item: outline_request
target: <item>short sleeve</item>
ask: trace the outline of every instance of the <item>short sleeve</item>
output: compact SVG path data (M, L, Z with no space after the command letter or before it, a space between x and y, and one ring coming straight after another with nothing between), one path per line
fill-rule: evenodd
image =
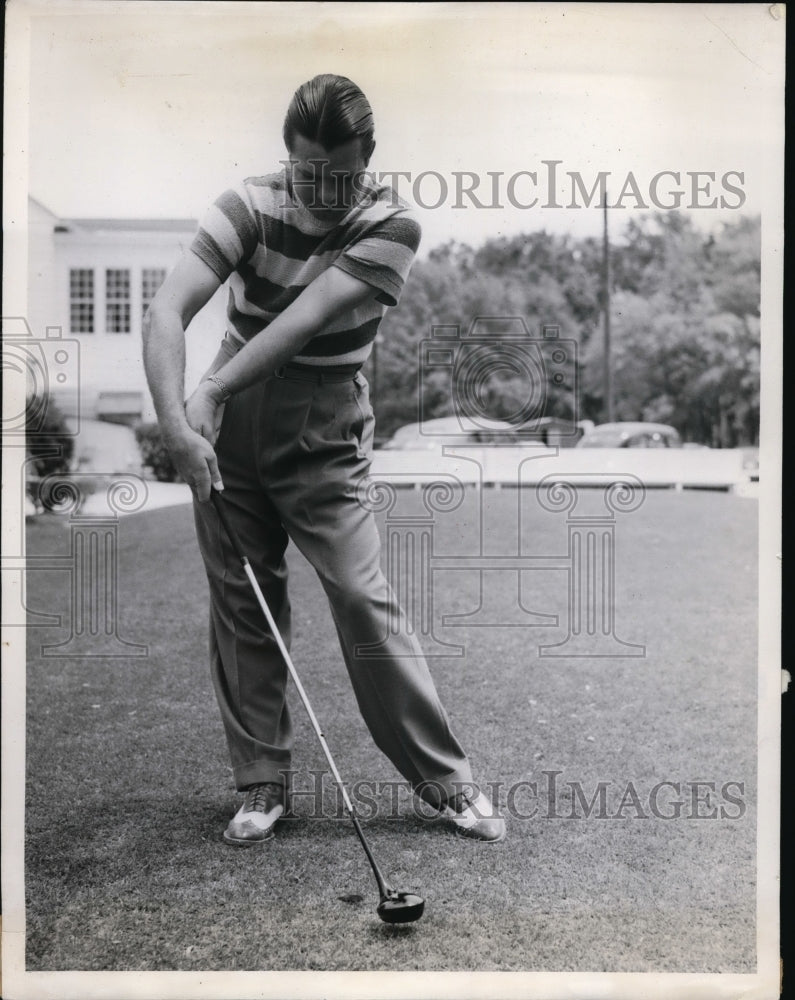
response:
M400 213L381 221L365 232L363 236L347 246L334 265L374 287L378 290L377 300L389 306L397 305L420 243L421 227L415 218L407 213Z
M213 204L200 222L199 229L189 249L210 267L223 283L242 261L246 261L257 249L258 233L255 215L244 184L223 193Z

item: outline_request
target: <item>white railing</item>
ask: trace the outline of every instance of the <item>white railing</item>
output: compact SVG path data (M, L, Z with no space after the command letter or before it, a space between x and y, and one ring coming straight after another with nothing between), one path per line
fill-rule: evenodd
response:
M536 485L542 478L553 475L565 480L566 476L587 474L594 485L610 482L619 474L635 475L646 487L731 489L749 482L750 476L744 465L744 452L739 449L600 449L512 447L476 447L463 446L421 450L376 450L370 474L388 481L393 477L396 483L408 483L413 475L424 481L432 473L454 474L462 483L486 485Z

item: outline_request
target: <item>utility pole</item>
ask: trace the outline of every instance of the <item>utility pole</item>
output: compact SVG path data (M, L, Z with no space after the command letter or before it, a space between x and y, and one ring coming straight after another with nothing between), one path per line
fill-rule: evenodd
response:
M611 350L610 309L610 267L607 206L607 192L605 188L603 207L603 318L604 340L603 379L603 388L606 422L614 422L614 414Z

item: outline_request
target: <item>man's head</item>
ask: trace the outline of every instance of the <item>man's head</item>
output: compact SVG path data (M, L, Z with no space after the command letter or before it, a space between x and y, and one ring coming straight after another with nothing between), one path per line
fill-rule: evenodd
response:
M302 201L319 218L333 217L351 206L357 186L356 179L366 169L375 146L372 109L364 94L354 83L345 77L323 73L302 84L294 94L285 118L283 136L291 160L293 184Z
M348 78L332 74L321 74L301 85L294 94L286 115L283 130L284 141L288 151L292 152L296 136L318 143L327 151L331 151L358 138L361 142L361 153L366 167L375 148L373 111L363 92Z

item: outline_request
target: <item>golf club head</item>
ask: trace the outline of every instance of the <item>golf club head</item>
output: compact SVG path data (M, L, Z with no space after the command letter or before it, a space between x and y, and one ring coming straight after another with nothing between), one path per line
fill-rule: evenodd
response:
M394 924L409 923L418 920L423 914L425 902L422 898L412 893L400 892L395 892L383 898L377 908L378 915L383 922Z

